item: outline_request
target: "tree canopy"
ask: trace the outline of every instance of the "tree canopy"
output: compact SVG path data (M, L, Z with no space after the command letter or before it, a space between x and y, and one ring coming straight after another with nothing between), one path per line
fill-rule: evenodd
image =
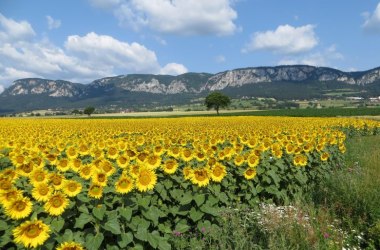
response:
M216 111L219 116L219 109L227 107L231 102L229 97L225 95L220 92L212 92L206 97L205 102L205 106L206 106L208 110L214 108Z
M94 114L95 108L90 106L91 107L86 107L83 112L83 113L88 115L89 117L93 112Z

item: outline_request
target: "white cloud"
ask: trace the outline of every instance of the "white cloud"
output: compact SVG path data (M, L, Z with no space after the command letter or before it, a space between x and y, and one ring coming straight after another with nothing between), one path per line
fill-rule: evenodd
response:
M237 31L238 27L233 23L237 17L237 13L232 7L233 1L229 0L210 0L206 1L194 0L131 0L129 1L124 1L118 6L114 8L114 14L122 26L129 27L137 30L143 27L147 27L158 32L181 35L230 35Z
M165 75L178 75L183 74L188 72L188 70L184 65L175 63L169 63L163 67L160 71L160 74Z
M227 61L226 60L225 56L221 55L219 55L215 57L215 62L219 63L223 63Z
M53 44L47 39L40 41L29 41L23 40L26 36L18 36L20 39L10 43L8 38L10 37L9 33L6 29L3 33L7 40L0 40L0 82L6 86L16 79L22 78L37 77L55 79L62 79L77 82L86 83L101 77L131 73L150 73L157 74L163 72L169 74L180 74L188 71L182 64L175 63L171 63L162 68L159 63L157 58L155 52L138 43L130 43L118 40L110 36L97 34L93 32L87 34L83 36L75 35L68 36L64 47L59 47ZM19 23L15 21L11 20L17 28L20 24L33 30L28 22L23 21ZM9 22L10 19L3 17L2 21Z
M140 43L128 43L120 41L110 36L103 35L99 35L93 32L92 32L82 37L77 35L69 36L65 44L65 48L73 55L82 59L87 63L89 67L93 66L108 69L112 72L116 69L127 71L132 71L137 73L158 72L160 67L157 61L156 53L139 44Z
M16 41L25 40L35 36L35 33L32 27L28 22L24 21L17 22L12 19L9 19L4 16L0 13L0 43L3 42L12 42Z
M314 31L315 26L311 25L307 25L298 27L294 27L289 25L279 25L275 31L270 30L263 32L258 32L253 35L250 42L243 48L242 52L249 52L259 50L266 50L271 51L275 53L286 54L297 54L309 51L315 47L318 43L318 39Z
M321 52L312 53L304 56L292 57L288 57L284 58L277 63L280 65L292 65L299 64L315 66L332 66L333 62L338 60L342 60L345 58L344 57L341 53L336 50L336 46L332 45Z
M4 90L5 89L3 85L0 84L0 95Z
M380 3L378 3L378 4L371 16L371 14L367 12L363 14L365 21L363 25L362 26L366 31L371 32L380 33Z
M116 6L120 3L120 0L89 0L90 4L94 7L104 9L110 9Z
M59 20L55 19L48 15L49 16L46 16L47 21L48 25L48 29L50 30L59 28L61 25L61 20Z

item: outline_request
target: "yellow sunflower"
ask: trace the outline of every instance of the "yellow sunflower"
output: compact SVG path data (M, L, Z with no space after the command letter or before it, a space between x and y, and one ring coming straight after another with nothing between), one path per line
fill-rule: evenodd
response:
M194 156L192 151L190 151L192 150L188 148L184 148L181 152L181 159L185 161L186 162L190 161L192 160Z
M100 171L97 171L93 174L92 179L92 183L96 184L103 187L107 186L108 179L106 174L104 172Z
M67 157L70 159L75 159L77 158L79 153L78 152L76 148L77 147L71 146L67 148L65 152L66 152Z
M114 173L115 173L116 169L111 162L107 160L104 160L100 162L99 165L100 170L104 172L108 178L110 176Z
M17 173L14 169L8 169L10 168L6 169L2 171L1 172L0 177L5 178L11 180L11 181L16 179L18 178L18 174Z
M272 150L272 155L277 158L280 159L282 157L283 153L283 151L281 150Z
M76 158L73 159L72 158L69 162L69 165L70 169L74 171L75 172L79 172L82 165L82 161L80 159Z
M250 154L248 157L247 161L249 166L250 167L252 168L257 166L259 164L260 158L255 154Z
M56 167L59 171L64 172L68 171L70 168L69 160L67 158L63 158L58 160L57 159Z
M139 173L140 167L138 164L132 164L134 165L129 165L129 167L128 171L130 175L134 178L138 178L137 177Z
M177 161L173 159L168 159L170 160L166 160L162 166L163 169L165 173L170 174L171 174L175 173L178 167L178 165Z
M244 177L248 180L249 180L253 179L256 175L257 174L256 172L256 168L248 167L244 172Z
M92 184L89 188L88 192L88 196L96 199L100 199L102 197L103 193L103 187L99 185L95 184Z
M234 163L236 166L240 166L244 164L245 160L244 156L240 155L236 155L235 160L234 158Z
M49 178L48 172L42 168L35 168L31 173L29 177L30 181L33 185L34 186L39 183L47 182L49 181L48 176Z
M42 202L46 202L54 191L54 188L52 187L46 183L38 183L32 190L32 197L36 200Z
M221 182L224 177L225 177L227 173L226 168L225 166L220 164L221 163L216 163L211 169L210 176L213 181L217 182Z
M116 159L119 155L119 150L115 147L109 147L106 153L107 158L112 159Z
M136 184L135 182L136 187L140 192L144 192L153 189L157 181L157 176L155 172L149 168L147 167L141 167L139 171L139 173L136 179Z
M204 152L198 151L195 153L195 159L200 162L201 162L207 159L206 156L206 154L202 153Z
M67 181L63 189L63 191L66 195L70 197L74 197L80 193L82 189L82 185L78 182L73 180L68 180L70 181Z
M163 147L160 145L156 145L153 150L153 153L158 156L160 156L165 153L165 151L164 147Z
M51 173L49 176L49 180L51 184L54 188L55 190L59 190L63 188L65 184L65 180L66 181L64 176L60 174L56 173Z
M0 204L4 206L5 207L9 205L15 200L22 197L22 191L14 188L13 188L12 189L2 193L0 193Z
M307 156L302 154L298 154L293 158L293 162L295 166L306 166L307 164Z
M183 168L183 172L184 178L185 180L189 180L191 179L193 174L193 169L189 166L187 166Z
M57 250L84 250L83 246L79 243L73 242L64 242L60 244L56 249Z
M16 171L19 175L28 177L33 170L35 165L31 160L30 162L23 164L19 166L17 166Z
M122 154L124 155L119 155L119 156L116 161L119 167L123 169L125 169L128 165L130 161L129 157L125 154L126 155Z
M327 161L329 157L329 153L325 152L323 152L320 156L321 161Z
M15 243L19 244L23 244L24 246L28 248L30 247L34 248L38 246L43 245L45 241L49 238L50 229L48 225L44 224L43 221L39 220L35 220L31 221L27 221L23 223L14 229L13 230L13 235Z
M155 169L159 167L161 163L161 157L157 155L151 154L153 155L148 155L145 161L146 166L147 166L151 169Z
M50 215L53 216L57 216L61 215L69 204L69 200L66 196L66 195L61 192L57 192L52 195L51 195L47 201L44 206L45 211Z
M192 183L197 185L200 187L207 186L209 183L210 177L209 170L206 168L199 168L193 170L192 173L191 179Z
M93 173L93 165L91 164L87 164L89 165L84 165L80 167L79 173L80 177L86 180L89 180L91 177Z
M127 176L124 175L123 174L115 184L115 188L117 193L125 194L129 192L134 189L133 179Z
M4 179L0 179L0 193L8 192L9 191L13 189L13 186L12 181L6 178L2 178Z
M14 220L22 219L28 217L32 211L33 204L28 197L19 197L11 202L8 206L5 206L5 214L9 217Z

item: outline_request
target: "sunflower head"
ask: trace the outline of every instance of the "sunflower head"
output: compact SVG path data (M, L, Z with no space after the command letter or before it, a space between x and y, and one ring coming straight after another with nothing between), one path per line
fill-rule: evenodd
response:
M168 159L170 160L166 160L164 164L163 163L162 167L165 173L170 174L174 174L176 171L178 167L178 163L177 161L173 159Z
M193 169L189 166L187 166L183 168L183 175L185 180L189 180L191 179L193 174Z
M37 168L33 170L29 177L30 181L33 185L35 185L39 183L48 182L49 179L48 178L49 176L47 171L46 171L42 168Z
M157 181L157 176L155 172L149 168L145 167L141 167L139 171L139 173L136 179L136 187L140 192L144 192L153 189Z
M259 163L260 159L256 154L253 154L249 155L247 160L249 167L254 168L252 167L256 167Z
M197 168L199 169L194 169L192 175L191 179L192 183L197 185L200 187L207 186L209 183L210 178L209 169L207 168Z
M327 161L329 157L329 153L325 152L323 152L320 157L321 161Z
M115 184L116 193L117 192L123 194L129 193L129 192L133 190L134 186L133 179L130 177L124 175L123 174Z
M93 169L92 164L89 164L85 165L81 166L81 167L79 171L79 173L80 177L86 180L89 180L91 177L93 173Z
M44 224L43 221L39 220L35 220L31 221L27 221L23 223L14 229L13 230L13 235L15 243L25 245L23 246L28 248L30 247L34 248L38 246L43 245L45 241L49 238L50 229L48 225Z
M216 182L221 182L224 177L225 177L227 173L226 168L225 166L220 164L221 163L217 163L211 168L210 175L211 179Z
M10 205L13 201L22 197L22 191L14 188L11 189L7 191L2 193L0 191L0 204L6 207L6 206Z
M36 184L34 188L32 190L32 197L36 200L42 202L46 202L49 198L52 193L53 193L54 189L54 188L46 183L38 183L40 184Z
M244 175L245 179L249 180L253 179L256 175L256 168L249 167L244 171Z
M49 197L47 201L44 206L45 211L50 215L54 216L58 216L62 214L65 210L66 208L69 204L69 200L66 196L66 195L61 192L56 192L56 193Z
M88 196L96 199L100 199L102 197L103 193L103 187L99 185L95 184L92 184L89 188L88 192Z
M80 193L82 189L82 185L80 183L73 180L68 180L70 181L67 181L64 188L63 187L63 191L67 196L71 197L74 197Z
M12 219L16 220L25 218L29 216L32 211L33 204L28 197L19 197L11 202L9 205L5 206L5 214Z
M64 242L62 243L58 246L56 250L84 250L83 246L79 243L73 242Z

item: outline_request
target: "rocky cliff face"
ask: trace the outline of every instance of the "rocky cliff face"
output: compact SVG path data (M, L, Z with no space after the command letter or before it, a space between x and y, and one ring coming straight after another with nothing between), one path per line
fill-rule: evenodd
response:
M227 87L239 87L246 84L250 84L272 82L291 82L314 81L322 82L333 81L341 82L349 84L354 84L363 85L372 83L376 81L380 80L380 68L378 68L364 72L344 72L330 68L306 66L299 65L301 66L288 66L266 67L239 69L218 73L210 78L202 89L203 90L208 90L212 91L217 90L221 90Z
M72 97L81 95L83 92L82 87L84 87L80 84L73 83L66 81L57 80L57 81L42 79L32 78L34 79L24 79L16 80L12 86L11 86L2 93L2 97L3 96L32 95L37 95L41 94L46 95L52 97Z
M364 85L372 83L380 80L380 68L377 68L362 72L343 72L335 69L302 65L297 65L293 66L261 67L230 70L213 75L204 73L189 73L178 76L146 75L129 75L103 78L94 81L87 85L72 83L67 81L39 79L21 79L14 82L14 84L4 91L0 96L35 95L43 94L52 97L71 97L88 96L95 91L99 94L120 90L134 92L143 92L157 94L167 94L198 93L205 91L223 90L228 87L240 87L244 85L251 84L275 82L321 82L334 81L349 84Z

